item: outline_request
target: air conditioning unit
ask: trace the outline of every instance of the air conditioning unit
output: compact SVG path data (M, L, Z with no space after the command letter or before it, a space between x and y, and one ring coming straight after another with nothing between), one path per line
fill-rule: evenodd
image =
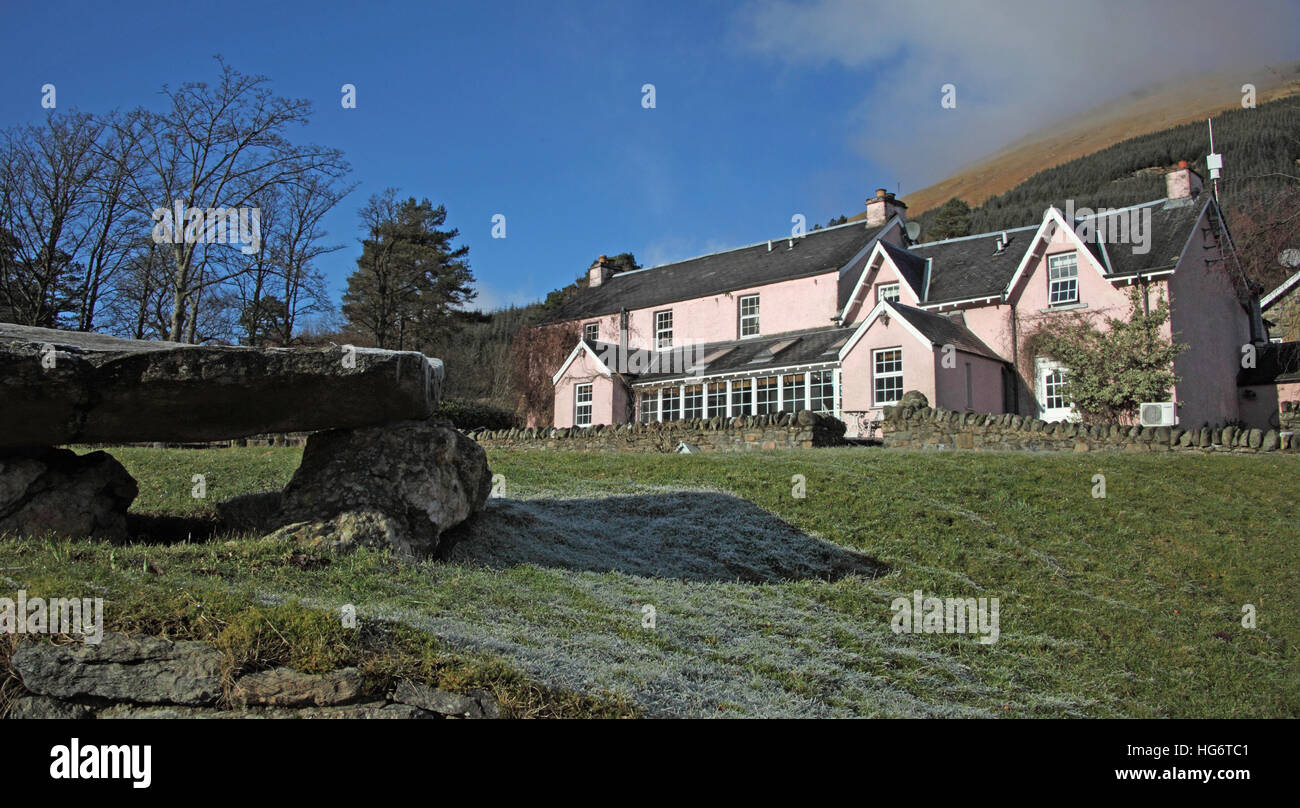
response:
M1150 402L1140 404L1140 425L1146 427L1172 426L1177 423L1177 419L1174 402Z

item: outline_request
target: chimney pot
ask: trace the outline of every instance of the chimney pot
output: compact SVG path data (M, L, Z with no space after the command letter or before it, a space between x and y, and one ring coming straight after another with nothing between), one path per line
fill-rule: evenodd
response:
M865 201L866 209L866 227L877 227L886 223L892 216L897 215L906 218L906 205L895 198L895 194L887 191L884 187L875 190L875 196L869 198Z

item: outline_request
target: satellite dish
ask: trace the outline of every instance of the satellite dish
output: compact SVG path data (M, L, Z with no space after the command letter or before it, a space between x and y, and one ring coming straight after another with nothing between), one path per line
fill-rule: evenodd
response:
M1295 267L1300 266L1300 249L1292 249L1283 250L1279 255L1278 260L1281 265L1288 267Z
M911 221L906 224L906 232L909 239L914 242L918 239L921 229L919 222Z

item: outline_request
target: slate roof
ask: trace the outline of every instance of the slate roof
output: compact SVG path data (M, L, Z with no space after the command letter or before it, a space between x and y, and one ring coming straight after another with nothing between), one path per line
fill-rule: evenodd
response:
M830 362L838 362L838 352L857 327L844 328L830 328L792 332L765 337L710 343L702 347L701 354L704 359L721 350L731 348L728 352L711 362L697 373L649 373L634 377L633 382L639 383L732 373L760 373L765 369ZM770 353L770 349L788 341L792 341L776 354Z
M859 221L817 230L795 239L791 250L785 238L760 243L652 268L616 274L596 288L583 288L543 320L543 324L570 321L617 313L621 308L642 309L843 269L851 259L874 242L888 225L869 229ZM1039 225L1027 226L901 248L882 241L886 252L928 304L1001 296L1022 260ZM1193 230L1207 197L1159 200L1107 213L1107 242L1104 257L1100 243L1088 242L1089 251L1117 278L1174 267ZM1109 222L1129 211L1146 209L1151 213L1150 250L1141 254L1134 253L1132 244L1115 243L1116 230ZM847 272L839 278L838 303L842 310L862 273ZM999 252L995 246L1003 233L1009 238L1006 248ZM929 263L928 292L926 286L926 259Z
M942 241L914 245L907 250L919 259L930 259L930 274L928 295L923 289L924 303L964 300L979 297L1000 296L1014 274L1038 227L1038 225ZM998 253L996 245L1003 232L1008 236L1006 248Z
M931 258L929 289L923 301L927 304L948 302L1001 295L1011 280L1040 224L936 242L917 244L905 250L890 246L886 248L897 264L897 253L909 254L913 260ZM1110 277L1125 277L1136 273L1168 269L1175 266L1194 228L1205 199L1200 197L1162 200L1115 211L1104 216L1107 239L1104 258L1099 242L1086 242L1090 251L1105 268L1109 261ZM1133 251L1133 244L1116 243L1113 237L1120 231L1112 225L1119 215L1148 208L1151 212L1151 229L1149 250L1141 255ZM999 253L995 247L1002 232L1008 235L1007 248ZM1094 223L1095 231L1101 231L1100 224Z
M882 247L920 298L926 292L924 287L926 268L926 259L885 241ZM841 310L847 301L846 298L840 305Z
M996 360L1006 361L962 323L957 318L960 314L951 317L892 302L889 306L927 338L934 346L952 345L957 349Z
M785 237L772 240L770 252L766 241L756 244L651 268L616 274L597 287L581 289L544 319L543 323L563 322L616 313L625 308L632 310L667 305L675 302L720 294L730 291L840 270L873 241L887 226L868 228L859 221L816 230L793 240L793 249L788 248L789 240Z
M1256 367L1239 370L1237 386L1265 385L1300 381L1300 342L1286 342L1282 343L1270 343L1259 349L1256 359Z
M1142 254L1135 254L1132 244L1119 244L1107 243L1106 253L1110 260L1111 276L1121 277L1137 273L1173 268L1177 263L1196 223L1205 201L1204 195L1193 198L1172 199L1141 206L1151 210L1151 239L1149 252ZM1108 224L1108 234L1115 229Z

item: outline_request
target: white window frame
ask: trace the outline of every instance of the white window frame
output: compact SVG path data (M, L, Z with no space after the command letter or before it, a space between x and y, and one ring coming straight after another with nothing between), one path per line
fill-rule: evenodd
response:
M662 388L662 394L660 416L661 421L674 421L682 419L682 388L680 386ZM675 402L675 408L671 419L667 418L669 408L665 405L671 402Z
M872 349L872 374L871 383L873 407L879 407L895 405L901 400L904 391L903 372L903 351L901 346ZM896 398L889 400L881 400L878 396L878 380L898 378L898 394ZM897 353L897 369L883 372L879 371L881 354Z
M806 372L793 372L779 375L779 383L782 389L781 398L781 412L790 412L795 413L807 408L808 396L808 390L807 385L808 377ZM792 387L791 393L797 395L797 400L786 398L786 387ZM797 380L794 385L786 385L787 378Z
M714 382L705 384L705 418L728 414L727 409L730 394L729 389L729 383ZM712 399L720 399L720 406Z
M707 399L707 394L704 383L683 385L682 404L682 418L701 418L706 417ZM688 401L695 401L698 395L698 412L695 406L688 405ZM691 393L687 391L698 387L698 393ZM688 414L688 409L696 414Z
M835 375L833 369L810 371L807 384L808 394L808 408L819 413L834 413L836 409L835 402ZM825 395L821 394L814 396L811 390L815 384L819 392L825 391ZM815 374L818 381L812 381Z
M881 283L876 286L876 302L877 304L884 300L895 302L901 300L901 285L897 282L891 283ZM892 292L892 297L885 296Z
M1059 374L1060 380L1051 384L1053 388L1063 383L1068 370L1062 363L1046 358L1038 358L1035 362L1036 369L1035 378L1035 392L1041 419L1047 421L1072 420L1075 415L1072 402L1066 401L1062 394L1048 389L1052 377ZM1053 407L1049 406L1054 395L1058 397L1062 406Z
M760 296L756 294L741 296L738 300L738 315L739 319L738 332L739 338L745 338L756 337L760 335ZM745 308L748 301L753 301L753 312L746 313ZM746 328L752 324L752 331L747 333Z
M729 396L733 397L738 392L742 400L738 411L729 397L729 404L732 408L728 413L733 416L745 416L754 414L754 393L756 385L753 378L736 379L734 384L730 385Z
M654 312L655 324L655 342L656 350L662 350L673 347L673 311L669 309ZM666 326L663 324L666 318Z
M780 412L781 396L781 375L774 376L763 376L752 378L753 402L753 415L772 414ZM773 384L762 386L765 397L764 405L768 408L759 412L759 381L773 381Z
M1050 254L1047 259L1048 289L1048 308L1076 305L1080 300L1079 287L1079 257L1077 251ZM1063 259L1069 259L1072 264L1073 274L1056 277L1057 269L1064 270L1072 267ZM1058 289L1063 296L1067 287L1072 290L1072 296L1058 298Z
M597 341L599 334L599 323L596 322L585 323L583 329L583 338L592 341ZM595 331L594 335L589 332Z
M580 427L588 427L592 425L594 406L594 383L575 383L574 392L574 425ZM586 402L582 401L582 395L585 390L587 397ZM581 421L585 406L586 422Z

